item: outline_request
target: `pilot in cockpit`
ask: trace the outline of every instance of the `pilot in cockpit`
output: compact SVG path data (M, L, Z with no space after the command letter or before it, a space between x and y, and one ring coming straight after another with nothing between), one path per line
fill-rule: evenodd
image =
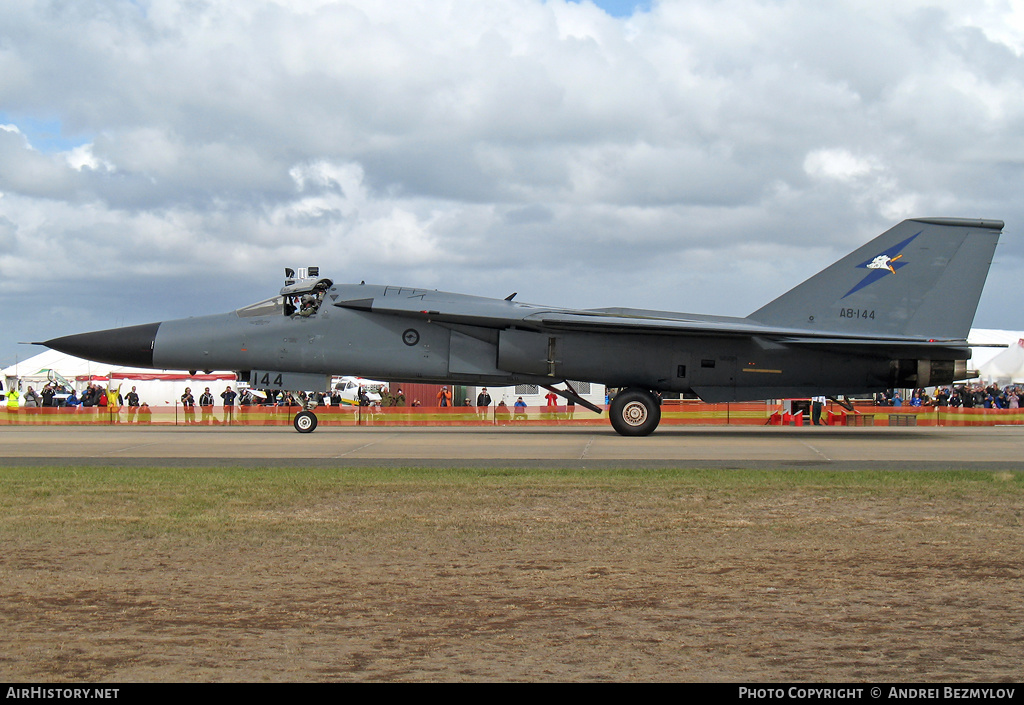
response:
M329 279L305 279L297 283L292 280L286 281L286 286L282 290L284 314L289 317L302 317L307 318L317 314L332 283Z
M304 294L302 297L298 315L304 317L310 316L317 311L319 300L311 294Z
M315 294L303 294L301 299L298 303L298 315L304 318L311 316L316 313L324 299L324 289L318 289Z

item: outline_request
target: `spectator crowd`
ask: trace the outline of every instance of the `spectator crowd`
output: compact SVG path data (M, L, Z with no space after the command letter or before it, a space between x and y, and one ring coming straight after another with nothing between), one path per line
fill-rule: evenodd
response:
M963 384L936 388L931 396L923 389L914 389L908 399L903 398L899 390L890 390L875 395L875 404L879 406L942 407L978 408L995 409L1019 409L1024 390L1021 385L1008 385L1002 388L993 383L988 385L979 383L972 385Z

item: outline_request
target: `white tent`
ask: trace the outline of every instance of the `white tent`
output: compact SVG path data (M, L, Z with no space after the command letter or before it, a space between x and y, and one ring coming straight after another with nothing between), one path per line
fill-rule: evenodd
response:
M1021 338L983 364L978 368L982 380L993 382L1000 386L1005 386L1011 384L1024 383L1024 338Z
M52 350L46 350L37 355L3 369L4 390L19 382L23 393L31 386L38 393L48 382L66 380L79 393L91 383L105 387L119 387L123 396L136 386L141 401L153 406L173 405L180 397L186 387L190 387L196 400L205 387L209 387L217 400L227 385L235 386L235 375L231 372L218 372L192 375L181 371L163 371L106 364L89 361Z
M77 376L90 375L106 376L111 370L122 369L115 366L92 362L47 349L41 353L3 369L3 376L8 377L16 377L25 381L30 380L34 382L47 381L47 372L52 369L57 371L71 381Z
M1024 369L1021 362L1022 349L1021 342L1024 338L1024 331L989 329L971 329L968 341L972 351L972 357L968 364L968 368L979 371L981 381L994 382L1002 386L1013 383L1024 383Z

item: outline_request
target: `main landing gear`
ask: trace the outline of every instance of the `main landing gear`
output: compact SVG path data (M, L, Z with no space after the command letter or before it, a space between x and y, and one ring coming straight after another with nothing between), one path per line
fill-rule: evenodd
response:
M653 392L639 388L627 388L620 391L611 402L609 409L610 420L615 431L624 436L645 436L651 434L657 427L660 422L661 416L660 400Z

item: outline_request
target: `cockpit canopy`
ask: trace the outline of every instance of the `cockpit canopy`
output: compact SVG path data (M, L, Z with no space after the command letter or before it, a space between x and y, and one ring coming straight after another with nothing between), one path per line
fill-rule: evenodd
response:
M332 280L325 278L312 277L296 281L283 287L280 291L281 295L287 297L294 297L309 293L324 292L328 290L333 284Z
M239 317L288 316L309 317L318 311L326 293L333 284L331 279L316 277L311 277L289 283L280 290L279 296L268 299L237 309L236 313Z
M308 317L314 315L319 309L327 290L329 290L333 283L331 279L312 277L297 281L282 288L280 292L283 298L285 315L290 316Z

